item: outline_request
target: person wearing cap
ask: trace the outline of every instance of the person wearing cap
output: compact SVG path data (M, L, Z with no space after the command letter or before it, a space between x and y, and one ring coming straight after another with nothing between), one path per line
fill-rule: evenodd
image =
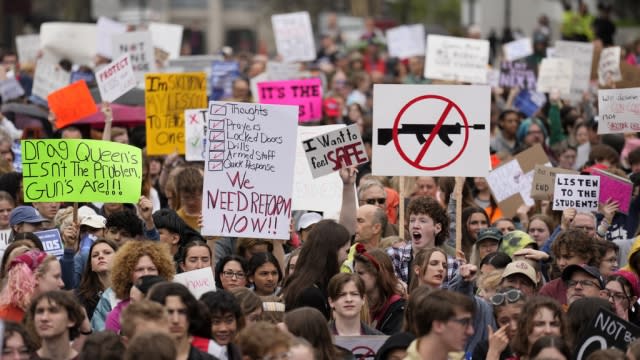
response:
M74 288L78 285L89 256L89 252L92 245L98 238L104 237L107 219L102 216L96 214L83 217L80 222L80 243L78 252L75 254L74 259L73 284L66 284L68 288Z
M476 265L478 268L482 259L487 255L491 253L497 252L503 237L501 232L495 227L479 229L477 241L473 244L472 252L470 258L470 263Z
M605 288L605 294L611 304L615 309L617 315L624 320L629 321L637 325L640 323L640 319L638 315L640 308L637 302L640 291L640 284L637 276L630 271L620 270L607 277Z
M514 230L504 235L500 244L500 252L504 252L511 257L513 257L515 253L523 249L528 249L528 248L538 250L538 245L529 234L523 231L519 230Z
M48 220L40 215L34 207L28 206L18 206L11 211L9 222L14 234L24 232L36 232L43 229L43 224Z
M318 213L314 212L308 212L303 214L298 221L297 229L300 235L301 243L304 243L307 239L309 233L313 228L314 225L322 219L322 215Z
M607 298L607 294L605 290L605 285L604 280L599 271L596 267L591 266L584 264L574 264L566 267L562 273L562 279L565 283L567 288L567 305L571 305L577 299L588 297L594 297Z
M378 350L376 354L375 360L387 360L404 359L407 354L407 349L411 343L415 340L415 335L409 332L402 332L391 335L383 344Z
M528 296L532 296L536 294L538 280L536 272L533 266L528 262L524 260L517 260L508 264L503 273L499 285L503 287L511 287L519 290Z
M54 219L57 213L61 206L61 202L36 202L32 204L41 216L47 220L43 225L46 228L52 228L54 223Z

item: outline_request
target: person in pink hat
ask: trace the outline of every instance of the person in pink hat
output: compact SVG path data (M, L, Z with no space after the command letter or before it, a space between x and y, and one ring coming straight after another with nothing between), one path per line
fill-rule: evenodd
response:
M609 301L615 309L617 316L636 325L640 325L640 307L637 302L640 291L640 281L634 273L626 270L618 270L610 275L607 279L605 289L606 295Z

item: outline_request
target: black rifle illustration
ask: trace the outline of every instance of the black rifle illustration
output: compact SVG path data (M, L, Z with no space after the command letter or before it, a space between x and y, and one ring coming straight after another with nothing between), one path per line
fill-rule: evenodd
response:
M448 135L460 135L462 128L468 128L476 130L486 129L484 124L464 125L457 123L454 125L445 124L441 126L437 134L441 141L448 146L452 146L452 141ZM426 141L425 135L429 134L434 130L435 126L434 124L404 124L402 127L398 128L398 134L414 134L420 144L424 144ZM380 128L378 131L378 145L387 145L392 139L393 129L387 128Z

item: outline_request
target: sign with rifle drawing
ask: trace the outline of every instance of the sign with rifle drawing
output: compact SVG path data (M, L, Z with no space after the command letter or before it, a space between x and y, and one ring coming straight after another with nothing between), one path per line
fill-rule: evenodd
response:
M452 85L374 85L373 124L373 140L372 171L374 175L393 176L457 176L486 177L490 169L489 138L490 108L490 86Z

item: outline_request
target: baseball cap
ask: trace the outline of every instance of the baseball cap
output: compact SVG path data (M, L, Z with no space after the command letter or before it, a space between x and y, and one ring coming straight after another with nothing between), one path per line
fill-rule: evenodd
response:
M572 275L577 271L581 271L586 273L590 276L594 277L598 282L601 290L605 288L605 283L603 278L599 270L595 267L584 264L573 264L568 266L563 270L562 275L562 280L566 282L570 280Z
M531 236L525 232L520 230L516 230L509 232L503 236L500 246L500 251L501 251L512 257L514 253L529 246L535 249L539 249L537 243L533 240Z
M17 225L23 223L29 223L31 224L44 222L49 220L44 218L38 213L36 209L30 206L18 206L11 212L9 221L11 226Z
M315 212L309 212L302 215L299 220L297 229L300 231L307 228L312 225L313 225L322 220L322 216L319 214Z
M521 274L525 276L530 279L533 283L537 285L536 271L529 263L523 260L517 260L508 264L505 269L500 279L504 279L512 275Z
M502 239L502 234L497 228L493 227L488 227L490 228L486 228L479 230L477 238L476 244L486 240L494 240L500 242Z
M83 225L88 226L95 229L101 229L106 227L106 218L100 215L90 215L83 218L80 224Z

